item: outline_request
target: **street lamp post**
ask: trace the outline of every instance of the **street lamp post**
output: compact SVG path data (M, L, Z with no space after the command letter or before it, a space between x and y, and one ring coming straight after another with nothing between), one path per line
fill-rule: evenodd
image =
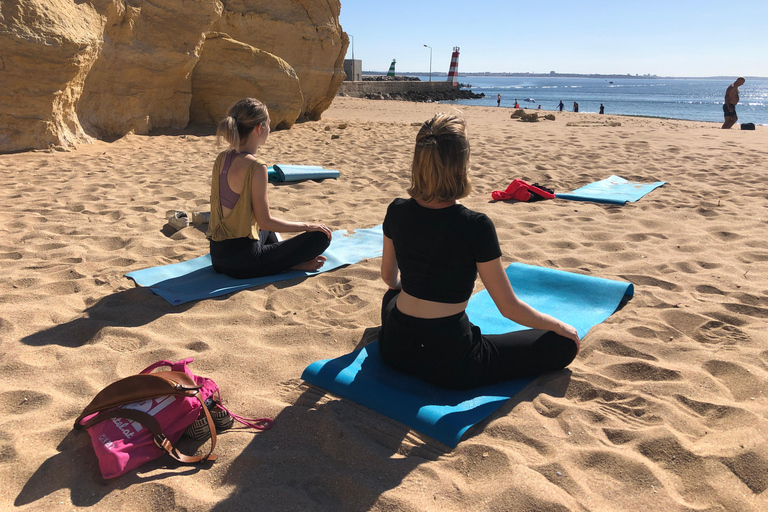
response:
M425 44L422 46L429 48L430 52L430 65L429 78L430 83L431 81L431 77L432 59L432 47Z

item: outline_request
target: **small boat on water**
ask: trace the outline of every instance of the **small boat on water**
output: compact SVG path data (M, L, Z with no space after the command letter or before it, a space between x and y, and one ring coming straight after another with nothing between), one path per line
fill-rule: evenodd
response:
M535 103L535 100L532 98L527 98L523 100L524 102Z

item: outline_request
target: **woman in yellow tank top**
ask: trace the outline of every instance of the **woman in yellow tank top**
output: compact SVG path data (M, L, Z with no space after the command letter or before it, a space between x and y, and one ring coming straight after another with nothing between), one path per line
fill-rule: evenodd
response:
M211 186L211 215L207 234L213 267L218 272L237 278L249 278L275 274L287 270L317 271L327 260L322 254L328 246L332 236L329 228L323 224L289 221L273 217L270 211L267 191L268 175L266 163L255 156L258 148L265 144L270 132L270 121L267 107L255 98L245 98L234 104L218 126L217 140L224 138L229 144L229 149L219 154L213 167ZM279 239L276 232L303 232L285 241Z

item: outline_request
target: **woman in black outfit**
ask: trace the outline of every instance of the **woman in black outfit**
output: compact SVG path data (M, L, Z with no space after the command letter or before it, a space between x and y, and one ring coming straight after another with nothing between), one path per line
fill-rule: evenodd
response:
M573 327L534 309L517 298L502 266L501 253L494 225L486 215L468 209L457 201L470 193L468 171L470 150L464 121L456 116L438 114L423 125L417 136L411 175L410 199L396 199L389 205L383 225L384 239L381 276L389 288L382 302L382 327L379 334L379 353L388 366L444 388L466 389L562 369L574 359L579 349L579 336ZM478 327L470 323L465 312L478 274L502 315L531 329L498 335L483 335Z

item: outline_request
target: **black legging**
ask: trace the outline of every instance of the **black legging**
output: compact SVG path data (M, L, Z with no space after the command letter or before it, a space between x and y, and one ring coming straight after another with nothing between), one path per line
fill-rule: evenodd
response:
M378 336L380 356L387 365L401 372L417 376L437 386L452 389L467 389L563 369L576 357L577 349L575 342L551 331L532 329L496 335L482 335L479 328L471 323L464 312L452 316L435 319L425 319L413 317L400 312L395 305L400 290L390 290L385 294L382 304L382 327Z
M331 242L325 233L316 231L302 233L284 241L278 241L274 232L266 231L260 231L260 240L254 240L246 237L219 241L210 241L210 252L214 270L234 278L248 278L259 277L276 274L287 270L301 263L312 260L324 252Z

